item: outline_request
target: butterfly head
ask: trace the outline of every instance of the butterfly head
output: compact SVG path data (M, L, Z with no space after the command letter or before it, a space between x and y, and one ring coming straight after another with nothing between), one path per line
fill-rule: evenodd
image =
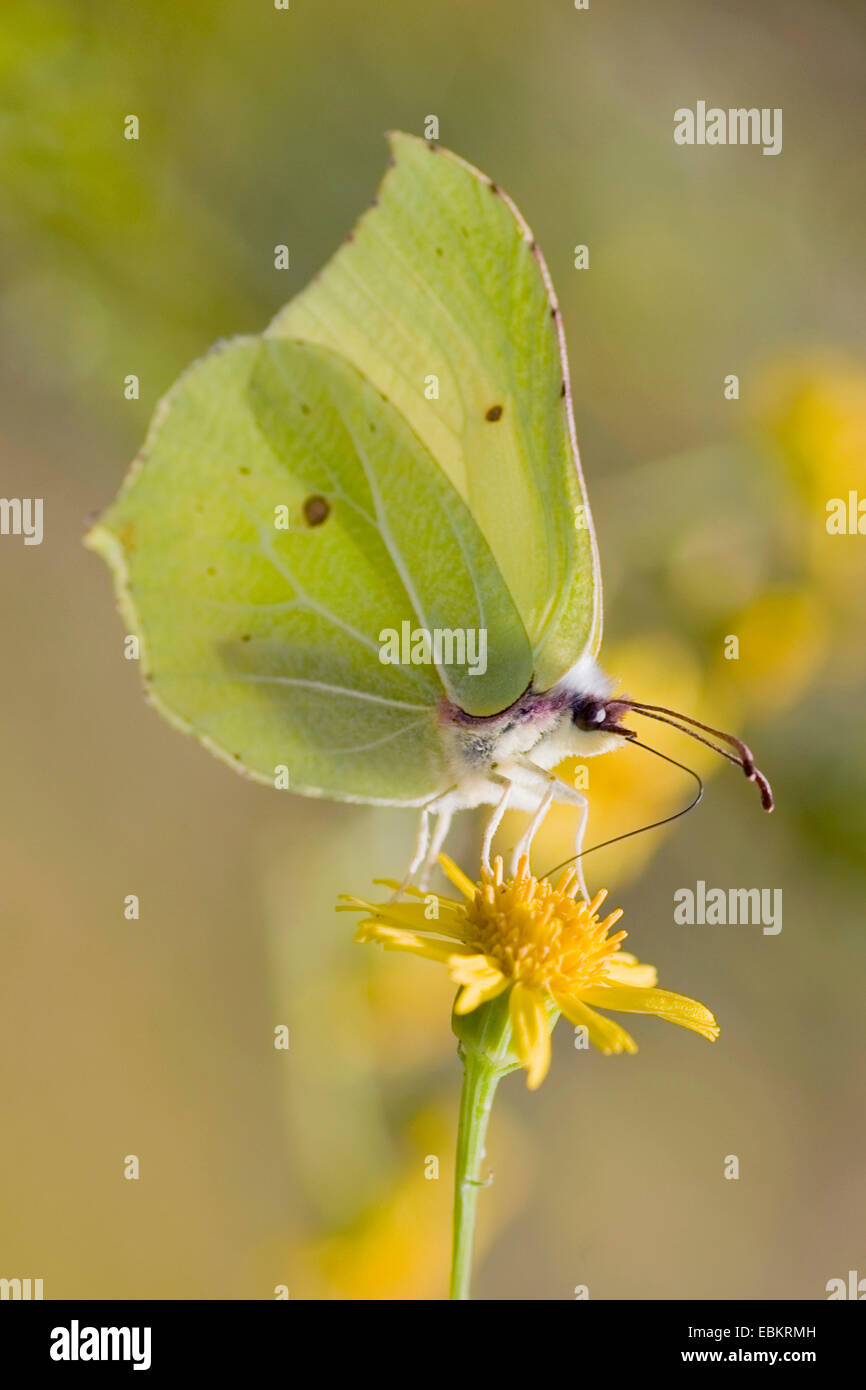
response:
M641 744L636 731L625 727L621 721L627 714L635 714L665 723L708 747L741 769L747 778L757 785L764 811L772 811L774 804L773 794L769 781L756 765L752 752L742 739L667 707L647 703L624 696L608 698L601 687L597 686L592 693L573 692L569 700L573 727L584 734L618 735L624 740Z
M629 710L629 705L625 701L601 698L591 695L576 695L570 702L572 722L575 728L586 733L604 733L617 734L627 739L632 739L636 736L634 732L622 725L621 720Z

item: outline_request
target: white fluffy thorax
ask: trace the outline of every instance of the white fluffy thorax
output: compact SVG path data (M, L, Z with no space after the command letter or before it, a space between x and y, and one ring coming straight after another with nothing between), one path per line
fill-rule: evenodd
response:
M446 760L454 782L474 799L490 786L489 775L494 770L518 785L525 780L525 759L548 771L570 756L589 757L617 748L624 742L621 736L608 732L586 731L575 726L571 710L574 700L585 696L602 701L610 695L611 683L590 656L583 656L550 691L539 693L530 689L506 710L488 717L472 717L446 703L441 707L439 724Z

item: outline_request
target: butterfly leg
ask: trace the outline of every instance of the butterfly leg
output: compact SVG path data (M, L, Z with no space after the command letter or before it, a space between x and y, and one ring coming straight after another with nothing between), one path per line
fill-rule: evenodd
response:
M585 901L590 902L590 897L586 884L581 856L583 848L585 834L588 817L588 800L572 788L576 796L580 796L580 802L576 803L579 807L579 814L578 825L575 835L575 855L574 866L576 870L579 890Z
M400 886L392 895L390 901L398 901L421 869L422 877L429 879L429 874L447 832L453 812L448 806L447 799L456 788L451 787L445 793L438 793L421 808L418 829L414 851L408 868ZM430 832L430 817L434 814L438 815L438 821L432 844ZM439 802L445 803L442 810L436 809Z
M405 884L412 880L426 856L429 844L430 834L430 823L431 811L425 806L420 813L419 824L415 847L405 878Z
M541 798L537 809L523 835L513 849L511 864L511 874L514 878L518 871L518 866L523 856L528 858L535 835L543 822L554 799L554 788L552 782L546 789Z
M574 845L575 850L574 867L576 872L578 888L585 901L590 901L590 897L586 884L581 856L588 817L588 800L578 791L556 778L557 785L554 791L554 799L566 804L575 805L578 809L578 820Z
M512 783L507 779L495 773L489 773L490 780L503 785L503 791L486 825L483 838L481 860L483 868L491 872L490 854L493 840L504 816L512 790Z
M417 886L423 892L427 891L431 874L448 833L453 817L453 810L447 806L441 810L437 812L437 823L422 863Z
M553 802L575 806L578 810L578 823L575 838L575 866L579 890L584 899L589 901L589 894L586 885L581 857L588 815L588 802L585 796L549 771L540 767L527 758L520 758L518 765L546 780L547 788L529 826L514 851L513 873L518 859L522 854L529 855L534 838Z

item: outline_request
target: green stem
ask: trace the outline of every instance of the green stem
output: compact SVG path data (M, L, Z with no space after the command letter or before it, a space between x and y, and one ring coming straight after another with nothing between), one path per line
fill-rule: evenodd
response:
M507 991L465 1016L454 1015L452 1021L464 1067L457 1136L450 1300L469 1299L478 1191L485 1185L481 1172L487 1128L494 1095L500 1078L520 1065L511 1047L511 1026Z
M464 1300L469 1299L478 1191L482 1185L481 1170L486 1135L492 1102L502 1071L494 1066L487 1057L475 1052L467 1052L464 1057L464 1070L458 1127L456 1162L450 1300Z

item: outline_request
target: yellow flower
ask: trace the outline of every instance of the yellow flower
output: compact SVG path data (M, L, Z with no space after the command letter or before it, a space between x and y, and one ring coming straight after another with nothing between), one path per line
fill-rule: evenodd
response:
M360 922L355 940L380 943L384 948L409 952L446 965L459 991L454 1007L456 1015L465 1015L507 991L514 1050L528 1072L527 1085L535 1090L549 1069L551 1023L559 1010L573 1025L584 1027L591 1042L606 1054L638 1051L633 1038L616 1022L597 1012L595 1007L656 1015L715 1040L720 1032L712 1014L699 1002L655 987L656 971L620 949L627 932L611 932L622 913L620 908L601 920L597 914L608 893L602 889L591 902L576 899L577 873L569 869L558 885L531 875L527 858L521 859L516 877L504 879L501 859L496 859L492 870L482 866L480 883L475 884L444 854L439 861L448 878L463 893L464 902L410 888L405 891L420 901L376 904L344 895L340 910L360 910L373 914Z

